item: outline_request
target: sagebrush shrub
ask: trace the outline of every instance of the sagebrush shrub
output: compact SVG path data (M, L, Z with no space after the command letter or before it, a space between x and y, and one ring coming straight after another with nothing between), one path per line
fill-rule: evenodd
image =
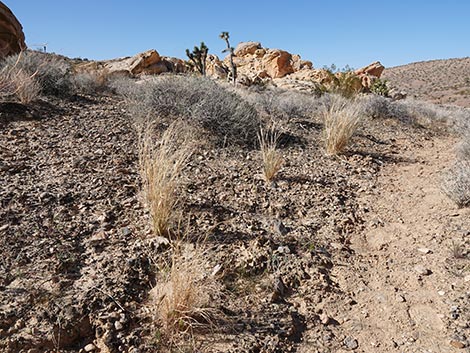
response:
M172 120L177 117L210 133L216 143L220 145L227 143L254 145L260 122L256 109L237 94L222 85L218 84L207 78L198 77L169 75L162 77L158 77L134 86L124 93L129 101L131 115L138 120Z

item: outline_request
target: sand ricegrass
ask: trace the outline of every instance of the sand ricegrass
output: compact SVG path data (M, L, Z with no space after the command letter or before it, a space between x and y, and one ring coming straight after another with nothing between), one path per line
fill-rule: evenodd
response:
M328 155L336 155L342 153L349 143L351 138L359 127L362 119L362 109L360 105L357 101L345 99L337 95L332 95L329 101L322 112L322 116L324 124L324 134L325 148Z
M214 328L214 323L221 314L215 307L221 288L207 260L206 254L202 248L188 243L179 242L173 247L171 258L168 265L164 266L157 275L157 285L151 290L149 307L154 316L154 321L160 329L157 329L160 346L176 346L187 345L191 340L195 331L202 331Z
M176 121L167 128L161 135L159 139L155 139L155 125L150 123L145 125L141 130L140 136L139 155L139 163L144 197L149 210L152 224L152 228L155 234L161 236L171 236L171 224L175 219L175 209L178 202L178 195L177 191L181 180L181 172L187 163L192 152L192 144L190 141L190 132L180 121Z
M283 163L283 159L278 147L279 140L280 134L273 125L269 130L260 129L258 136L260 147L261 154L263 162L263 172L265 180L268 184L272 183L277 174L281 168Z

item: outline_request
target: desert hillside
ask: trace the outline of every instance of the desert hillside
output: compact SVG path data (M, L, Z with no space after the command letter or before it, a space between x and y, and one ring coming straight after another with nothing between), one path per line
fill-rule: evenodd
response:
M439 104L452 104L470 108L470 57L464 58L437 60L418 62L396 67L386 68L383 74L383 78L388 79L395 86L406 91L409 96Z
M77 72L68 59L30 51L1 61L0 77L5 83L0 99L0 352L38 352L148 353L159 352L369 352L464 352L469 346L470 300L468 289L470 278L470 109L442 106L416 100L394 100L377 94L356 93L363 83L354 75L318 90L285 89L263 80L248 86L191 73L166 73L159 75L112 76L106 71ZM155 59L153 69L167 65L152 51L142 60Z

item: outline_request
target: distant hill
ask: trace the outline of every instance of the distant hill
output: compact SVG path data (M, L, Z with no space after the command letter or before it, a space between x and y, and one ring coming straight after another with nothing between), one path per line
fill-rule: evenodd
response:
M461 106L470 107L470 57L465 58L436 60L420 62L385 69L382 77L390 81L391 85L407 92L409 97L416 97L416 98L442 104L453 104Z

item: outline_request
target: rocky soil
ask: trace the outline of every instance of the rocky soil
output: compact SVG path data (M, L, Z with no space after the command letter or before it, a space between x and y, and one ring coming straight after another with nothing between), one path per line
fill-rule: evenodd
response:
M416 97L417 99L424 100L439 104L451 104L466 107L470 107L470 58L436 60L414 63L395 67L387 68L383 74L383 78L389 80L394 86L406 91L409 97Z
M331 158L323 154L320 119L314 117L286 119L281 151L286 161L275 184L267 186L261 175L261 159L258 150L200 147L194 154L186 170L180 210L187 223L187 241L201 241L223 287L216 306L225 316L210 332L196 332L198 352L462 352L470 348L469 277L469 209L458 209L439 192L439 172L452 161L452 149L456 140L438 127L429 127L392 120L367 120L345 157ZM141 201L136 152L137 139L124 103L116 96L83 96L65 100L46 99L29 106L10 103L0 104L0 248L0 351L8 352L154 352L160 350L148 314L147 294L155 285L156 263L168 244L150 234L147 215Z

